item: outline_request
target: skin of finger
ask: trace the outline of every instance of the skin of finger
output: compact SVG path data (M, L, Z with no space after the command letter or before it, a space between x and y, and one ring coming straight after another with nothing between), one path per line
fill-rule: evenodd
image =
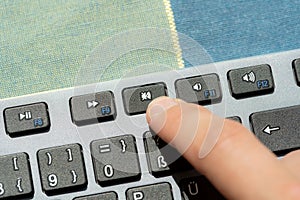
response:
M202 122L200 123L208 123L211 121L210 120L207 112L207 115L202 115L206 117L205 120L203 117L200 121L200 113L198 109L197 110L197 105L188 105L182 101L176 101L176 106L170 107L167 111L174 112L171 110L175 109L174 113L179 107L181 114L178 116L168 116L168 118L171 123L169 128L173 133L176 132L180 133L181 132L185 132L185 134L175 134L175 138L173 135L165 135L167 141L176 148L179 152L184 152L191 146L193 142L195 142L199 139L204 140L204 135L200 136L197 131L200 124L196 123L195 122L194 124L192 119ZM160 125L164 125L167 121L160 120ZM164 99L160 99L162 103L165 103ZM156 131L157 129L159 134L160 133L160 129L155 128ZM150 125L151 127L151 122Z
M239 124L229 120L225 120L221 135L217 143L208 155L202 159L198 158L199 151L207 132L212 131L213 127L209 127L214 116L211 112L204 108L193 104L188 104L195 109L198 109L199 117L194 123L200 123L193 140L189 142L189 148L179 148L179 150L185 157L197 170L203 174L229 199L288 199L299 198L298 193L299 182L282 165L273 154L256 139L251 132ZM158 134L164 140L170 143L176 147L182 147L180 138L185 138L186 132L179 127L182 126L182 119L193 121L195 119L188 119L188 116L181 116L183 112L183 106L179 104L167 110L164 126ZM149 116L146 118L149 120Z
M280 161L286 166L288 170L290 170L292 174L300 180L300 169L299 171L300 163L300 150L296 150L298 151L294 151L284 156Z

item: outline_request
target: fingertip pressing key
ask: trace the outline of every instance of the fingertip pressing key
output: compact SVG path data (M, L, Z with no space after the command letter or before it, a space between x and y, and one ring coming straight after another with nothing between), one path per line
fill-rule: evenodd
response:
M179 150L183 155L195 141L196 141L198 149L192 149L198 151L199 159L203 158L208 155L211 150L216 143L218 139L219 135L221 131L221 124L217 117L212 115L204 108L194 104L187 103L179 99L174 99L167 97L160 97L151 102L148 108L147 113L147 120L151 129L167 142L171 144ZM200 129L205 131L199 131Z
M277 160L276 156L258 141L254 134L240 124L231 120L226 120L215 115L204 107L179 100L175 100L167 97L162 97L153 101L149 106L147 112L147 120L151 129L158 134L159 137L176 148L201 174L205 175L218 190L226 197L230 199L294 199L294 186L296 186L296 192L298 192L299 186L297 178L287 171L285 167Z

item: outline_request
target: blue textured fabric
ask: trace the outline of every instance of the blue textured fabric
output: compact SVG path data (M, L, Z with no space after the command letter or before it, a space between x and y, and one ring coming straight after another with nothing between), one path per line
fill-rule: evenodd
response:
M172 7L178 32L188 35L198 42L210 55L214 61L220 61L245 57L300 48L300 40L299 36L300 30L300 0L274 0L270 1L262 0L180 0L171 0Z

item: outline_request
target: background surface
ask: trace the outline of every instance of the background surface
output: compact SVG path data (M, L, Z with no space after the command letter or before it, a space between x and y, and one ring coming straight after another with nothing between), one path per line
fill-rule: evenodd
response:
M182 67L180 48L176 43L176 39L180 42L183 54L199 61L192 64L201 64L240 58L300 48L300 0L274 0L270 1L260 0L146 0L90 0L86 1L76 0L46 0L42 2L25 0L20 1L2 0L0 6L0 99L92 83L157 71ZM201 45L201 51L208 53L202 57L194 51L192 44L187 45L180 35L192 38L196 43ZM156 36L146 28L156 28L170 31L169 34L162 34L169 37ZM148 43L159 48L138 48ZM129 37L128 31L142 29L140 35L137 31ZM191 65L183 56L185 68ZM136 40L141 43L135 45ZM130 41L132 46L128 50ZM114 53L116 57L109 57ZM184 46L190 47L185 50Z
M300 48L300 0L273 0L269 1L263 0L171 0L172 7L176 24L177 31L187 35L191 37L202 45L214 61L221 61L258 55L295 49Z

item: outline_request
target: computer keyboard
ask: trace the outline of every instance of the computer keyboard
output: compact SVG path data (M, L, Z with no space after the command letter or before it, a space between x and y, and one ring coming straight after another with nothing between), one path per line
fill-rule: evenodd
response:
M150 101L160 96L177 97L189 102L203 105L218 115L238 121L253 131L256 136L269 148L279 156L300 147L300 58L300 49L274 54L216 63L174 71L168 71L89 85L1 100L0 107L3 113L0 119L0 199L56 199L87 200L102 199L109 200L122 199L135 200L224 199L204 177L200 175L171 147L156 136L148 127L145 117L145 112Z

